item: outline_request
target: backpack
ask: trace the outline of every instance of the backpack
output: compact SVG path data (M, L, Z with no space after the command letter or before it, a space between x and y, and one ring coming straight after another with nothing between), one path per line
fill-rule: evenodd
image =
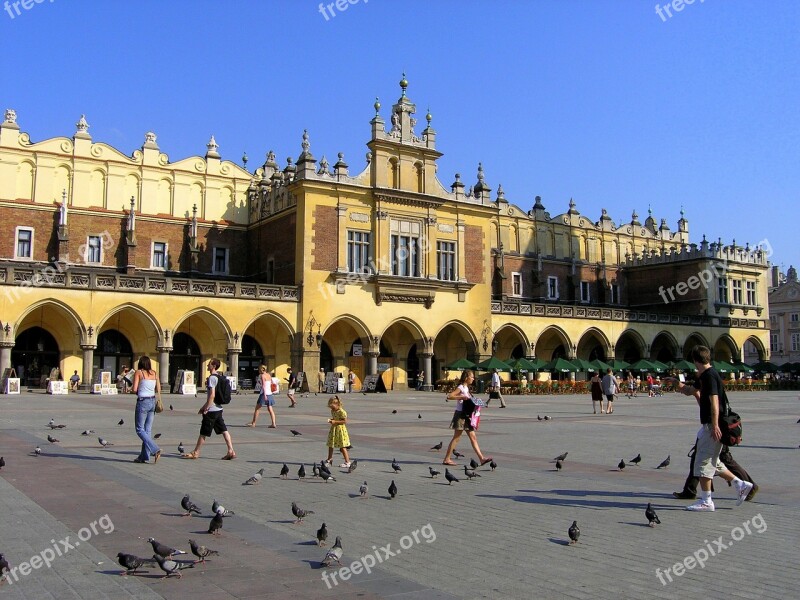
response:
M225 405L231 403L231 388L229 380L223 374L217 374L217 382L214 403L218 405Z
M720 407L719 421L719 425L721 432L721 443L727 446L734 446L741 443L743 430L742 426L741 417L731 409L726 395L723 389L721 400L723 406Z

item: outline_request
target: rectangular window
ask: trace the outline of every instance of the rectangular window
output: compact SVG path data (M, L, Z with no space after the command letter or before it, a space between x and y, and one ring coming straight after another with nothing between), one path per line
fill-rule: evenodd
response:
M770 351L772 352L776 352L778 351L779 339L779 335L777 334L771 334L770 339Z
M737 279L732 280L732 304L743 305L742 287L742 281Z
M547 286L548 294L548 299L555 300L559 299L558 284L558 278L551 275L548 279L548 288Z
M521 297L523 292L522 278L522 274L518 272L511 272L512 296Z
M777 317L774 315L770 315L770 325L773 329L777 324Z
M266 284L274 284L275 280L274 258L268 258L266 266Z
M799 313L791 313L790 316L790 321L793 322L798 322L799 318Z
M755 306L757 304L756 299L756 282L752 281L746 281L746 304L751 306Z
M102 262L102 249L100 236L88 236L86 251L86 263L98 264Z
M347 248L347 268L348 272L359 273L369 273L370 236L370 232L364 231L348 231Z
M32 259L33 239L33 229L27 228L20 228L18 227L16 231L16 251L15 258L20 259Z
M167 269L167 242L153 242L152 247L152 262L151 267L158 269Z
M411 277L420 277L421 223L416 221L407 221L392 219L390 225L390 243L391 273L398 276Z
M437 244L437 276L439 280L454 281L457 279L456 257L456 242L439 241Z
M791 333L791 351L794 352L800 351L800 333Z
M611 284L609 288L609 304L619 304L620 300L619 293L619 288L618 284Z
M728 304L728 282L726 277L720 277L718 281L718 302L724 304Z
M581 302L587 303L590 302L590 282L586 281L581 281L580 284Z
M213 262L212 273L227 274L228 272L228 261L229 255L228 248L214 247L213 256Z

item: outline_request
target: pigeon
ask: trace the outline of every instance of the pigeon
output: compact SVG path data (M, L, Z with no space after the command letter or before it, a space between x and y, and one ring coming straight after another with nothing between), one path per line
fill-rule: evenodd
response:
M81 435L86 436L96 433L94 430L90 430L84 430L81 434Z
M640 454L637 454L637 455L635 458L630 460L629 462L638 466L642 459Z
M10 567L7 561L2 553L0 553L0 581L5 574L10 572Z
M153 439L158 439L160 438L162 434L160 433L155 433L157 434L153 435Z
M577 543L580 536L580 529L577 524L577 521L573 521L573 522L568 531L569 538L571 540L569 544L570 545Z
M187 553L184 551L175 549L162 544L157 541L152 537L147 540L152 546L154 552L161 557L165 558L169 558L176 554L180 555Z
M465 455L461 453L454 449L452 453L455 458L460 459L458 458L463 458Z
M395 473L402 471L401 466L395 461L397 460L393 458L393 460L391 466Z
M290 433L294 436L298 436L302 435L299 431L292 429L291 428Z
M222 528L223 524L223 516L221 512L217 512L211 520L209 526L208 533L216 536Z
M429 471L431 476L431 478L436 478L439 474L440 476L440 471L437 471L432 468L432 467L429 467Z
M118 423L118 426L120 426L124 425L124 419L120 419Z
M800 424L800 419L798 419L797 423Z
M302 463L298 471L298 475L299 479L301 479L305 478L306 474L304 466Z
M185 454L185 448L182 442L180 442L177 449L178 449L178 453L182 455Z
M618 470L621 471L627 466L622 458L618 464Z
M545 421L551 420L551 417L547 415L545 415L544 418Z
M173 411L174 409L173 405L171 403L169 407L170 411Z
M368 488L367 483L365 480L364 483L360 486L359 491L362 498L368 496Z
M469 465L470 468L474 470L475 469L479 466L479 464L475 459L471 459Z
M51 418L49 422L48 423L48 427L52 427L51 428L55 425L55 419Z
M262 468L245 481L242 485L254 485L260 483L261 480L264 474L265 469Z
M657 469L666 468L669 466L670 462L670 456L672 455L667 455L669 456L656 467Z
M191 516L192 513L201 514L200 508L192 502L188 494L182 498L181 503L181 507L187 512L182 516Z
M328 533L327 528L325 523L323 522L322 526L318 529L316 534L318 546L323 547L327 539Z
M335 482L336 480L334 476L328 471L320 471L320 476L326 483L330 480Z
M443 446L443 442L440 441L439 443L434 446L429 449L437 451L441 450Z
M292 512L297 519L294 524L302 523L303 518L311 514L314 514L314 511L300 509L296 503L292 501Z
M347 473L352 473L357 467L358 462L357 460L353 460L348 468Z
M152 562L130 554L120 552L117 554L118 562L125 570L119 575L135 575L137 570L143 566L147 562Z
M491 470L493 471L497 468L497 464L493 459L490 463Z
M62 429L66 428L66 425L64 424L58 424L50 423L49 426L52 429L50 430L58 429Z
M319 467L320 476L323 472L324 472L328 474L329 476L332 475L330 470L326 464L325 461L321 461Z
M179 579L183 577L179 571L182 569L192 567L194 563L187 565L181 565L176 561L163 558L157 554L152 557L159 565L161 569L165 574L162 578L166 578L176 573Z
M465 470L464 472L470 481L471 480L476 477L481 477L481 475L480 475L473 470L470 470L465 464L464 468Z
M212 509L211 509L213 513L221 513L223 517L231 516L235 514L234 512L227 509L223 506L214 498L212 505Z
M395 408L393 411L392 409L392 414L397 414L397 410Z
M0 456L0 469L2 469L6 464L4 457Z
M41 454L41 448L37 445L34 450L34 454L37 456L40 456Z
M189 542L192 553L201 560L195 561L195 563L199 562L204 563L207 557L213 555L219 555L218 551L210 549L202 545L198 545L195 540L190 539Z
M397 493L397 487L394 481L393 479L388 489L388 492L392 500L396 497Z
M108 441L101 437L98 437L98 441L102 447L106 447L114 444Z
M537 415L537 419L538 421L542 421L544 419L539 415Z
M288 478L289 470L288 466L284 463L280 471L280 478L286 479Z
M341 565L341 559L343 552L341 540L340 536L337 536L335 540L334 546L327 552L322 562L322 566L330 567L334 561L339 565Z
M646 508L645 514L648 520L650 527L655 527L655 524L661 524L661 522L655 511L652 506L649 502Z
M563 462L566 458L568 454L568 452L564 452L564 453L560 455L553 459L553 461L561 461Z
M422 418L421 414L418 414L418 419L422 419Z
M562 469L563 465L562 459L561 461L560 459L556 461L556 463L555 467L557 471L560 471Z
M450 473L449 469L445 468L445 478L448 482L448 485L451 485L453 481L454 482L459 482L459 478L458 480L454 475Z
M317 477L319 477L320 472L318 467L315 462L312 466L312 476L316 478Z
M55 443L59 443L61 441L48 434L47 439L51 444Z

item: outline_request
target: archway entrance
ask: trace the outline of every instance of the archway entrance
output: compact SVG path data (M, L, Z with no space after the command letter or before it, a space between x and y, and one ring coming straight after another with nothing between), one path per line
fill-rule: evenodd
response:
M112 381L115 381L118 374L122 373L123 367L126 366L135 369L134 357L131 345L129 341L122 333L115 329L110 329L102 332L98 335L97 348L94 353L93 358L93 370L100 369L112 372Z
M192 371L195 376L195 382L199 390L203 386L205 381L201 379L201 356L199 346L193 337L185 333L181 332L174 335L173 342L173 349L170 353L170 370L169 377L170 387L174 386L174 383L178 370Z
M49 376L52 367L59 367L60 359L60 353L58 345L54 337L46 330L36 325L26 330L17 337L11 353L11 360L17 375L27 387L44 387L45 381Z
M253 381L254 385L258 377L260 365L264 362L264 355L261 346L252 336L245 334L242 339L241 347L243 352L239 355L238 368L238 380L249 379Z

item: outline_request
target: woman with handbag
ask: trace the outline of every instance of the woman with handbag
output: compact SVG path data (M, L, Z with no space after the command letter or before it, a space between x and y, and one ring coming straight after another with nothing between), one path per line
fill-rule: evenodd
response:
M137 396L135 415L135 427L137 435L142 441L142 446L139 456L132 462L141 463L148 463L152 454L155 464L160 459L161 451L152 438L152 425L156 409L156 403L160 403L161 387L156 373L152 368L150 357L142 356L138 362L137 370L134 376L133 391Z
M454 466L457 464L450 458L463 432L466 431L473 448L477 455L481 465L492 461L492 457L484 457L479 447L475 430L471 422L472 413L477 404L473 400L469 387L474 380L474 373L470 370L464 370L461 376L459 386L445 398L447 402L452 399L458 401L450 426L455 431L449 444L443 461L444 465ZM469 408L469 415L464 408Z
M276 419L274 409L273 409L275 402L273 394L273 383L272 378L265 365L261 364L259 368L259 377L260 391L254 411L253 417L250 423L245 426L250 427L255 427L261 408L266 405L271 419L271 424L268 428L276 428Z

